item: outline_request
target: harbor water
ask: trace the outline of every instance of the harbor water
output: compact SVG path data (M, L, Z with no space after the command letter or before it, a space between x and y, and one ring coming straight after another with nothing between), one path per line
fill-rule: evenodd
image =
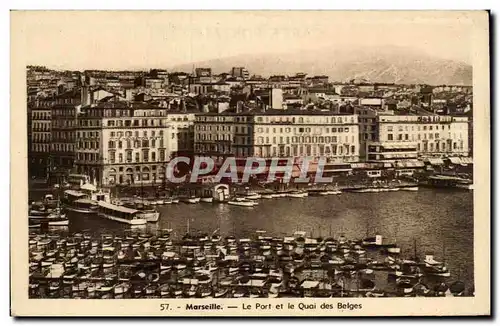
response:
M422 259L428 253L432 253L437 260L445 262L451 272L450 280L461 280L470 286L474 284L473 229L473 192L448 189L436 189L423 188L415 192L403 191L379 193L349 193L320 197L260 199L257 207L243 207L209 203L189 204L182 203L158 206L161 215L159 223L149 223L141 232L154 234L161 229L173 229L173 238L181 237L188 232L195 235L197 232L210 233L218 229L221 236L249 237L257 230L265 230L269 236L283 236L292 234L296 231L306 231L308 236L321 237L338 237L341 233L350 239L359 239L377 234L381 234L386 242L395 243L401 247L401 254L405 257L413 257L415 253ZM95 234L105 233L121 234L129 227L118 223L75 213L70 213L70 223L66 230L71 233L87 230ZM33 198L44 195L32 193Z

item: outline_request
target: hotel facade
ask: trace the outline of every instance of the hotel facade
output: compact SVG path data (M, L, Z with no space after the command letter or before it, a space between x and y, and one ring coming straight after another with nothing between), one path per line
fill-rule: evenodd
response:
M358 120L356 115L345 115L328 112L311 112L299 110L270 110L265 112L245 113L200 114L196 116L195 125L195 155L209 156L216 160L221 160L226 156L245 157L260 157L264 158L281 157L303 157L307 156L313 158L326 157L328 162L357 162L359 158L359 139Z
M78 123L76 149L76 164L77 172L88 175L102 185L123 185L161 183L165 177L166 166L177 149L176 133L168 118L167 109L145 105L136 105L124 102L101 103L97 106L84 108Z

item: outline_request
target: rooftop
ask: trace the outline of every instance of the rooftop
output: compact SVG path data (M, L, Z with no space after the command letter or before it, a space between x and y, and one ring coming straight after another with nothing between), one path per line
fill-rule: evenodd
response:
M254 110L250 111L237 113L233 111L234 112L223 111L225 112L219 113L212 112L206 113L199 113L198 116L241 116L264 115L274 116L299 115L311 115L328 116L335 115L333 116L344 115L352 115L351 113L347 113L337 112L326 110L309 110L294 108L292 109L283 110L281 109L269 109L265 111L258 110Z

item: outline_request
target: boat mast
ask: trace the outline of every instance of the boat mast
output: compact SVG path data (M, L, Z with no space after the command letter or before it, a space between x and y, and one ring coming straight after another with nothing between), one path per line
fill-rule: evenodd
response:
M414 260L417 261L417 255L416 242L416 238L414 238Z
M442 261L443 259L443 264L444 264L446 260L445 249L446 251L445 246L445 241L443 241L443 256Z

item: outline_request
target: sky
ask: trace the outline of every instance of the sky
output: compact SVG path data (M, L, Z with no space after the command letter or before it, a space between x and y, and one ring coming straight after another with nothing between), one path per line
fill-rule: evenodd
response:
M463 61L470 64L473 20L466 12L395 12L275 11L165 11L149 12L75 11L71 12L57 11L33 11L29 12L15 12L11 15L12 41L23 42L27 64L44 65L51 68L76 70L91 69L132 69L165 68L187 63L246 54L277 53L292 53L301 49L312 49L316 47L381 46L387 45L405 47L441 58Z

